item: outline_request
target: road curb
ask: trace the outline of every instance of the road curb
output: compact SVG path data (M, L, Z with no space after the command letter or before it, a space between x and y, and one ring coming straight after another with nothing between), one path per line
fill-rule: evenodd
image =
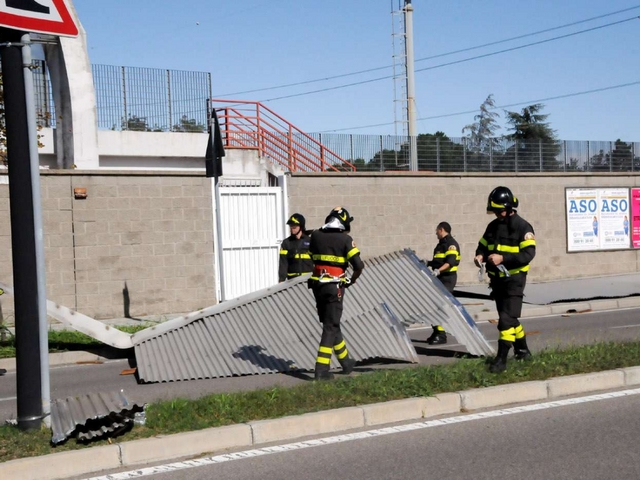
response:
M18 478L26 480L52 480L127 467L139 466L152 462L161 462L216 453L229 449L261 445L268 442L294 440L309 436L325 434L402 421L419 420L439 415L462 413L477 409L498 407L531 401L553 400L559 397L638 385L640 381L640 367L630 367L615 370L553 378L545 381L532 381L440 394L433 397L420 397L332 410L260 421L138 440L112 445L26 458L0 463L0 478Z
M548 315L573 314L577 314L589 311L596 311L613 310L623 308L627 308L640 307L640 296L634 297L627 297L616 299L610 299L596 300L588 302L581 302L561 303L544 306L536 306L526 307L522 309L522 313L520 318L528 318ZM497 314L495 310L487 312L479 312L471 314L472 318L476 321L484 321L497 320Z
M49 366L58 366L83 363L102 363L110 359L88 351L67 351L69 352L53 353L49 354ZM16 371L16 360L14 356L13 358L0 359L0 369L4 369L8 371Z

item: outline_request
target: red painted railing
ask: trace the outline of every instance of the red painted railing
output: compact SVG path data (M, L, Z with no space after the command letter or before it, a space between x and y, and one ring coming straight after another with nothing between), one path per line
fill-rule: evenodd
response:
M260 155L267 157L277 165L289 171L355 171L356 167L341 157L267 107L258 102L230 100L212 99L210 104L216 109L225 148L230 149L245 149L258 150Z

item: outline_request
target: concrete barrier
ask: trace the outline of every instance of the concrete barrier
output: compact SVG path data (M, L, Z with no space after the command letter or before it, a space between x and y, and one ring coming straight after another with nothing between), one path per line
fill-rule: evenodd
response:
M31 457L0 463L0 479L13 480L51 480L67 478L104 470L115 469L121 466L118 446L113 444L108 446L96 447L35 457Z
M427 405L427 398L419 397L373 404L363 406L362 408L364 415L364 425L369 426L378 425L388 423L399 422L411 420L417 420L422 418Z
M120 444L121 451L122 465L132 465L162 461L188 456L200 455L233 448L252 446L252 433L249 425L239 424L230 426L214 428L165 436L144 439Z
M620 388L625 386L625 376L623 372L618 370L593 373L583 374L554 378L547 381L549 398L554 398L602 390Z
M444 393L429 397L425 398L426 404L423 416L424 418L428 418L440 415L459 413L461 408L461 398L459 393Z
M363 409L358 407L348 407L339 409L296 416L283 417L279 419L258 421L249 423L253 432L253 444L258 444L322 434L360 428L365 426Z
M543 381L532 381L512 384L468 390L460 392L461 402L461 408L464 410L474 410L499 406L515 403L544 400L548 397L547 383Z
M624 378L624 384L627 386L635 386L640 385L640 367L630 367L626 368L619 369L619 371L623 372Z

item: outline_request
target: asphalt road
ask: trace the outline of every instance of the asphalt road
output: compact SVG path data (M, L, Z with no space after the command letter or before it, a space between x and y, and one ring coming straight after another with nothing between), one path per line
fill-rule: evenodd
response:
M485 480L640 479L640 458L637 454L637 439L640 426L640 389L633 394L612 399L602 394L584 398L563 400L548 409L549 403L519 406L517 413L512 408L490 411L493 415L487 419L477 412L450 417L455 423L433 420L374 431L362 431L359 439L350 439L344 435L324 438L321 445L302 448L287 444L277 452L260 449L261 454L244 453L247 458L231 455L229 460L216 464L210 459L204 459L209 465L157 474L147 471L144 477L155 480L207 480L212 478L254 480L303 479L310 480L349 479L353 480L386 479L422 479L455 480L464 479Z
M123 390L129 399L137 403L151 402L162 399L195 398L211 393L251 390L276 386L289 386L307 381L312 377L277 374L158 384L138 384L133 375L121 375L122 371L129 368L128 360L114 360L101 364L63 366L51 369L51 397L55 399L85 394ZM607 312L599 312L566 316L550 316L523 320L530 347L534 352L548 346L586 344L598 341L640 339L640 308ZM458 354L466 350L451 337L449 344L433 348L424 342L431 332L430 328L409 331L420 357L420 364L439 364L458 361ZM15 372L0 376L0 421L16 417L16 391ZM478 325L487 339L497 340L496 325L485 322ZM362 371L380 368L406 368L403 364L387 365L369 365L355 369Z

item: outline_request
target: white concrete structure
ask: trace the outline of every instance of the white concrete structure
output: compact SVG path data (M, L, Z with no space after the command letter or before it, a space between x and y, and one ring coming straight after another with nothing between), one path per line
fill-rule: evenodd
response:
M94 169L99 167L98 158L97 108L91 66L87 50L86 33L71 2L67 2L80 34L75 38L58 37L57 44L44 46L45 56L51 79L54 101L56 108L56 121L55 142L58 147L55 152L57 168L73 168L73 165Z

